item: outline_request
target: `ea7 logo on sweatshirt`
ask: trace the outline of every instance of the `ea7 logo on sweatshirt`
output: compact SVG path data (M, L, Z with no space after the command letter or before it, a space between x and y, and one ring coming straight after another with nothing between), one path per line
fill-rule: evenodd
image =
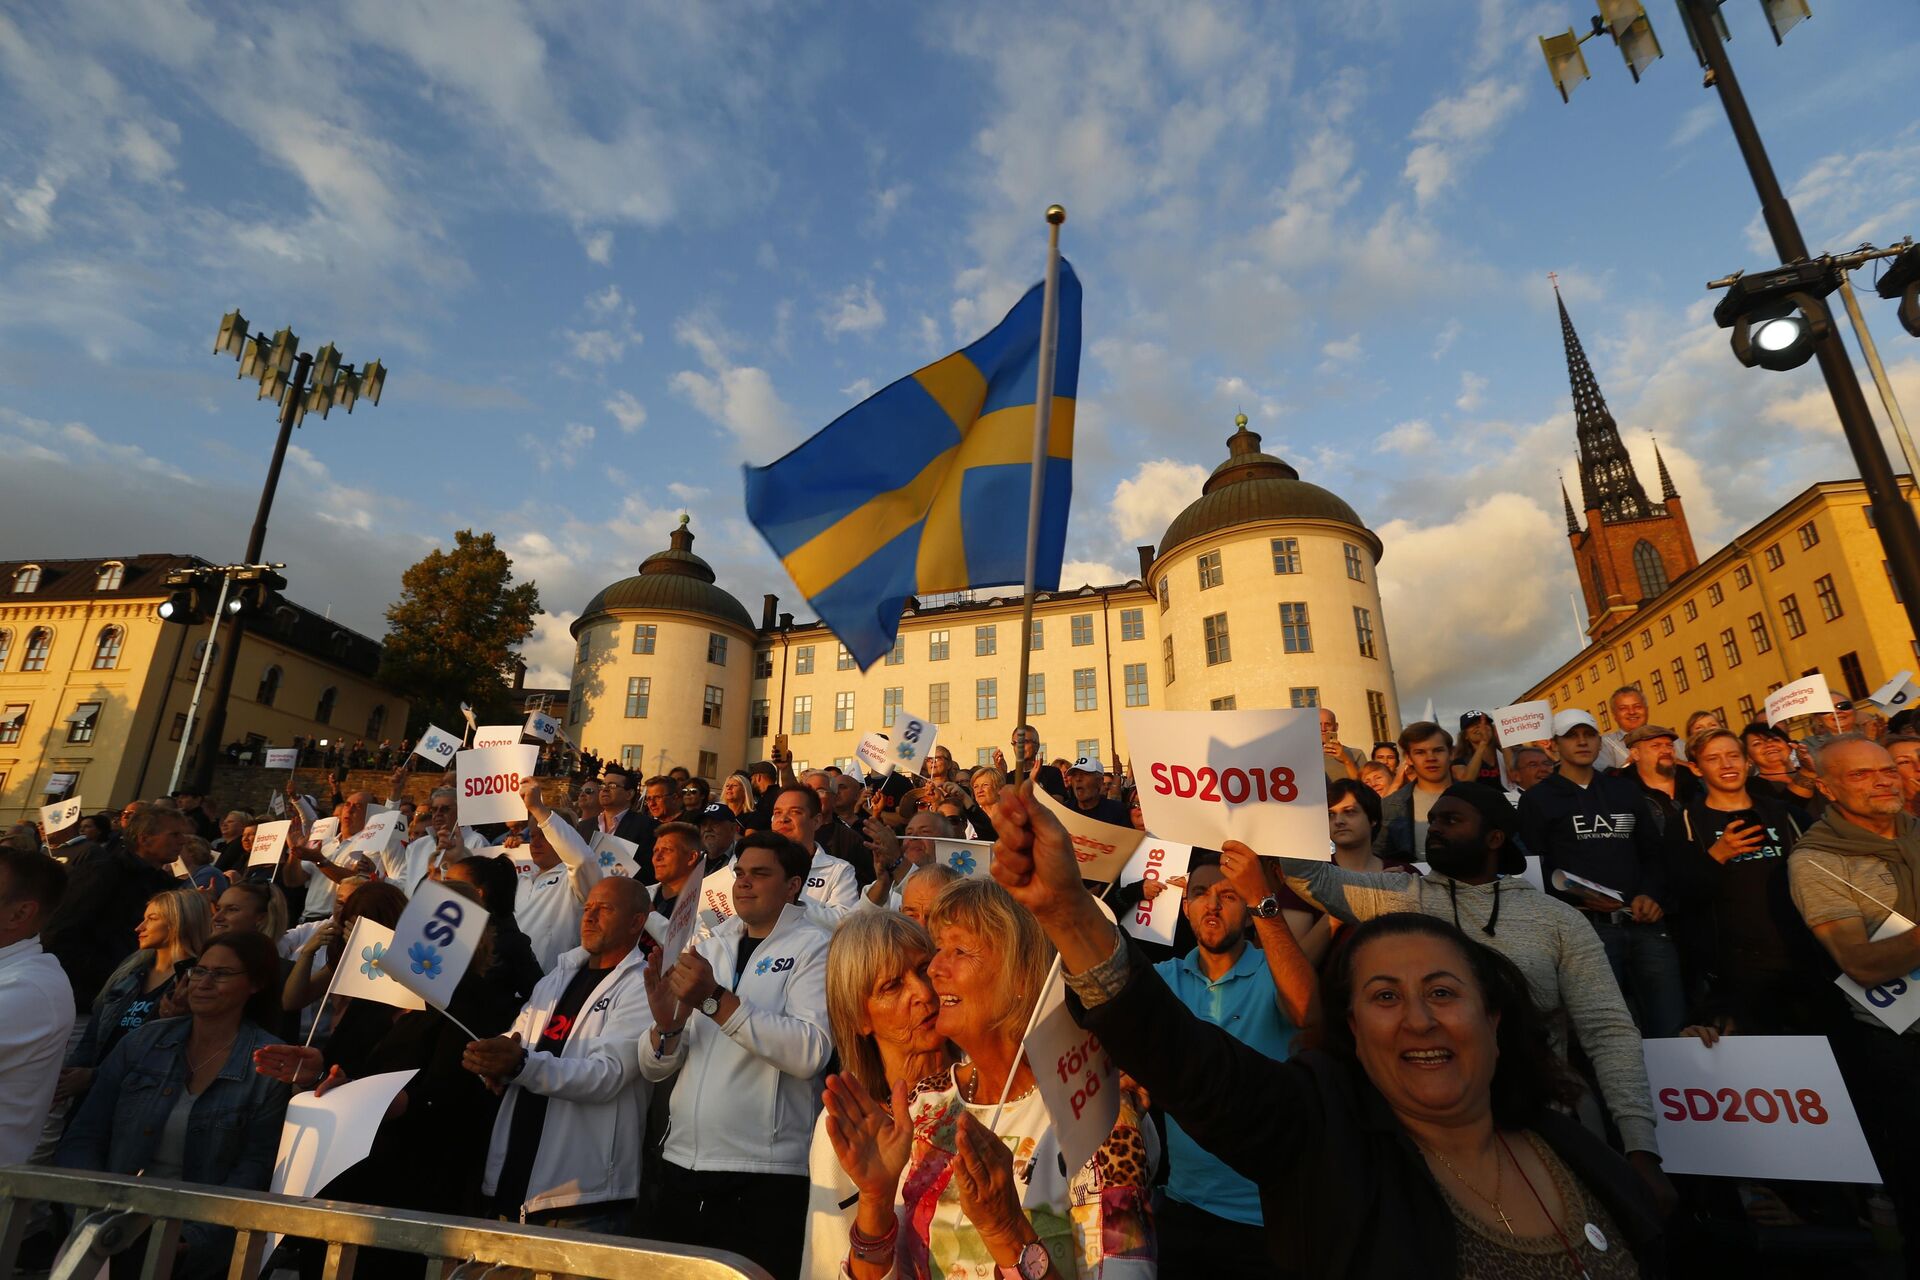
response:
M1629 813L1615 813L1613 814L1573 815L1571 819L1575 837L1582 840L1593 839L1626 839L1631 837L1636 823L1637 814Z

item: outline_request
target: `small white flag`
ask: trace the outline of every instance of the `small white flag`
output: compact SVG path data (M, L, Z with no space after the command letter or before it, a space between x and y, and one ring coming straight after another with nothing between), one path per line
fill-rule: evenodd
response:
M392 943L381 956L379 966L391 979L436 1007L445 1009L467 970L489 921L483 906L447 888L443 882L428 879L420 882L395 926Z
M473 707L467 702L460 703L460 709L464 717L470 728L477 728L477 719Z
M499 746L511 746L520 744L522 736L522 728L519 724L479 726L473 731L472 749L484 749Z
M265 768L291 770L297 768L299 752L297 748L268 748L265 755Z
M608 875L635 876L638 872L639 866L637 858L638 844L603 831L596 831L589 847L596 857L603 872Z
M971 840L933 838L934 861L964 878L991 879L992 842Z
M462 742L461 738L449 734L430 724L415 746L412 752L444 767L450 763L461 748Z
M1120 1111L1119 1070L1096 1035L1076 1025L1064 1001L1064 985L1057 961L1036 1009L1036 1017L1023 1043L1038 1089L1051 1117L1065 1168L1075 1170L1088 1161L1109 1137Z
M286 805L284 793L276 791L269 798L269 811L276 816L286 813Z
M523 730L526 735L537 738L544 742L551 743L560 726L558 720L539 711L534 711L529 714Z
M74 796L60 802L44 806L40 810L40 818L45 836L50 837L76 824L82 812L83 802L80 796Z
M280 820L273 822L257 824L249 852L248 867L277 865L288 838L291 820Z
M396 982L381 965L393 945L394 931L365 916L358 919L352 932L335 961L334 994L372 1000L403 1009L423 1009L426 1005L419 995Z
M897 717L890 749L895 768L910 773L918 773L933 749L939 728L931 722L901 712Z

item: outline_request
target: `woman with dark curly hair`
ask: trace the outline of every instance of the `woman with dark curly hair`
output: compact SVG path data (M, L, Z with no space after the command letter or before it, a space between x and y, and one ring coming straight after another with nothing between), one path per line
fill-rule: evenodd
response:
M1063 958L1075 1015L1192 1138L1259 1187L1270 1253L1291 1274L1313 1277L1489 1276L1582 1276L1592 1280L1657 1275L1665 1271L1660 1224L1649 1191L1630 1165L1561 1109L1575 1094L1519 969L1445 920L1414 914L1382 915L1344 932L1320 979L1321 1042L1279 1063L1190 1012L1136 954L1081 886L1071 843L1051 813L1017 795L1002 800L993 876L1036 915ZM1306 994L1314 972L1285 931L1275 969ZM1254 856L1244 843L1227 841L1226 856Z

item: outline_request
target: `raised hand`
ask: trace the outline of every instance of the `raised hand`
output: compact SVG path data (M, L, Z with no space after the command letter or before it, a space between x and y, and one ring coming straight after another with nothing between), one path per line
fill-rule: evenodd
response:
M912 1149L912 1127L907 1112L907 1087L904 1081L893 1084L891 1110L870 1096L860 1082L844 1074L828 1075L823 1100L827 1114L826 1131L840 1165L864 1198L890 1206Z
M1019 1241L1028 1225L1019 1201L1019 1184L1014 1175L1012 1154L1005 1142L963 1110L955 1126L954 1186L958 1192L962 1211L986 1240L1007 1243Z
M1009 893L1045 925L1072 917L1083 908L1098 913L1082 882L1070 837L1052 813L1033 799L1033 783L1030 778L1015 788L1004 789L994 818L997 837L993 852L992 874Z
M661 951L657 947L648 953L642 968L643 985L657 1026L664 1030L676 1028L681 1025L680 1004L661 972Z
M520 788L520 795L532 820L536 822L544 822L551 812L550 807L545 803L541 782L533 777L522 780Z

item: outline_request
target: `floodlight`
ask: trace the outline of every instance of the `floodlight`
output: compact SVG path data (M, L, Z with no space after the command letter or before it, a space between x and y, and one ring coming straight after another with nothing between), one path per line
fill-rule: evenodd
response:
M1876 284L1876 292L1884 299L1900 298L1897 316L1903 328L1912 336L1920 337L1920 245L1906 247Z
M237 359L241 357L248 343L249 336L247 322L237 309L224 315L216 340L214 353L231 355Z
M283 377L292 372L297 354L299 340L290 328L283 328L275 333L268 356L268 365Z
M1722 328L1732 328L1731 345L1736 356L1744 365L1781 371L1803 366L1813 355L1818 344L1831 334L1831 315L1821 299L1839 286L1833 267L1822 263L1804 263L1735 279L1715 309L1714 318Z
M1641 72L1654 61L1664 55L1640 0L1597 0L1608 31L1615 40L1635 81L1639 80Z
M1571 27L1562 35L1540 37L1540 44L1556 88L1560 92L1564 102L1570 101L1570 92L1577 84L1591 78L1581 45L1581 40Z
M242 349L239 356L239 367L238 378L245 379L250 377L257 380L261 377L265 367L268 347L265 338L242 339Z
M1777 45L1781 44L1785 33L1800 22L1812 16L1806 0L1759 0Z
M205 612L198 587L190 584L178 588L159 606L157 612L163 622L184 625L190 625L202 620Z
M380 361L376 359L368 363L361 372L359 395L368 400L375 406L379 405L386 375L386 371Z

